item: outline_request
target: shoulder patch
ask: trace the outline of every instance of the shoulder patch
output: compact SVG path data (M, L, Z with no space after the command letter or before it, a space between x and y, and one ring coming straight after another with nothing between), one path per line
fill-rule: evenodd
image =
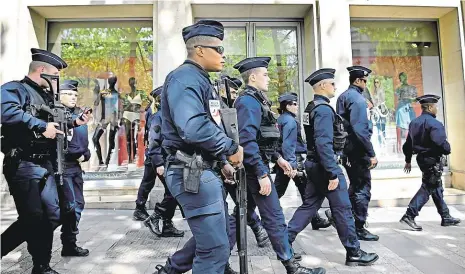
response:
M308 112L304 112L303 115L303 119L302 121L303 125L310 125L310 119L309 114Z

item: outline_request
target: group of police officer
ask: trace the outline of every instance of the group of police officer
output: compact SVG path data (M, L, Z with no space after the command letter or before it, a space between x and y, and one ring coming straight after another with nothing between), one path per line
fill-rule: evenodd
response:
M281 117L277 120L271 111L271 104L266 95L269 84L268 67L271 57L247 58L234 65L243 78L245 86L239 96L233 98L238 120L239 144L228 135L221 117L224 100L212 84L208 72L220 72L224 67L223 25L212 20L201 20L182 31L188 54L186 61L167 76L163 86L153 90L154 105L147 108L148 147L146 151L145 171L136 203L134 218L140 220L157 236L182 237L185 233L175 228L172 221L175 209L178 204L193 234L182 248L169 257L165 265L157 265L156 273L183 273L191 270L195 273L236 273L227 262L236 240L236 219L228 215L227 192L236 203L234 177L237 168L245 167L248 192L247 220L255 235L258 245L262 246L269 241L288 273L326 273L323 268L309 268L300 265L301 256L293 251L292 244L298 235L310 222L314 230L334 225L346 252L346 265L371 266L379 255L361 250L359 240L376 241L380 238L365 229L371 186L370 170L376 167L377 161L371 142L372 126L366 111L367 104L362 94L371 70L361 66L348 67L350 87L337 98L336 112L328 103L335 95L335 70L326 68L315 71L306 80L313 88L315 96L306 108L303 117L304 139L297 119L298 99L296 93L286 93L279 97ZM69 111L68 131L69 144L62 185L56 183L56 134L65 134L57 128L49 112L40 111L41 104L56 108L50 85L43 75L56 75L68 66L60 57L45 51L32 48L32 60L28 75L21 81L13 81L2 86L2 151L5 155L4 173L15 201L19 217L2 235L2 257L26 240L34 263L33 273L58 273L49 267L54 229L62 224L62 256L87 256L89 251L76 246L77 225L84 206L80 162L90 160L86 124L92 116L76 107L77 81L67 81L60 87L61 102ZM441 171L443 167L441 157L450 153L443 125L434 118L438 97L426 95L418 98L424 113L412 122L404 151L406 158L405 172L410 172L411 154L418 154L417 160L423 173L423 184L400 221L419 231L414 219L431 194L441 216L443 226L459 224L460 220L451 217L442 197ZM279 200L285 192L290 179L294 179L303 202L287 225ZM145 211L145 204L157 175L165 186L165 195L151 216ZM329 221L321 218L317 212L326 197L331 207L325 213ZM235 93L242 84L240 80L226 77ZM272 183L269 166L275 162L276 184ZM347 170L350 184L348 189L341 165ZM164 223L160 232L160 219ZM261 217L254 212L257 207Z

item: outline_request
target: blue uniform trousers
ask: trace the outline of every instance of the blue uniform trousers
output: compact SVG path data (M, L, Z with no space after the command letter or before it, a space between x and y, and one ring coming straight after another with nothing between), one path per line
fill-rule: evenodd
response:
M63 184L62 188L63 192L62 210L63 218L63 224L61 230L61 238L63 245L74 245L76 242L76 237L79 232L78 226L85 203L83 193L83 185L82 170L80 164L77 162L66 162L63 177Z
M449 214L449 210L443 198L443 189L441 175L442 177L442 167L439 172L434 172L431 168L431 166L426 165L426 166L419 163L420 168L422 171L422 183L421 187L416 194L412 199L409 204L407 211L407 213L410 217L414 218L418 216L419 212L422 208L428 201L430 196L431 196L439 214L441 217L445 217Z
M183 273L192 269L192 274L224 273L225 267L228 261L230 251L228 237L228 214L223 183L216 173L211 170L204 170L201 176L200 188L197 194L187 192L184 190L183 177L183 169L169 164L166 170L166 182L169 189L183 209L189 226L192 232L193 237L187 241L183 248L174 253L169 259L166 269L169 273Z
M34 264L48 264L51 258L53 238L53 231L60 223L60 211L58 199L58 195L54 177L49 175L53 172L51 163L47 161L39 163L35 163L27 161L22 161L15 167L9 160L5 159L4 175L9 187L10 192L14 199L19 219L9 226L1 235L1 253L2 257L6 255L25 241L28 243L27 248L32 257Z
M308 182L305 192L303 204L296 210L288 225L290 242L292 243L300 232L306 228L320 207L325 197L328 199L339 237L342 244L350 254L355 254L360 249L360 245L356 235L354 220L351 210L351 205L348 194L345 178L342 172L338 175L339 183L338 187L332 191L328 191L329 178L325 173L323 168L320 164L310 161L306 161L305 165L308 178Z
M352 205L352 209L355 220L356 225L359 229L364 226L368 215L368 209L369 203L371 199L371 174L368 168L370 164L369 157L349 157L350 166L344 164L348 176L350 181L349 190L348 189L350 201Z
M246 166L246 176L248 191L252 196L253 200L249 200L247 210L255 210L249 205L253 205L252 201L253 201L258 208L263 225L269 237L271 244L279 259L285 261L293 257L293 251L288 239L288 233L282 208L281 208L277 192L273 182L271 182L272 190L270 196L264 196L259 193L260 187L257 177L255 176L252 168ZM235 219L231 219L231 229L230 234L235 235L235 231L232 230L236 228Z

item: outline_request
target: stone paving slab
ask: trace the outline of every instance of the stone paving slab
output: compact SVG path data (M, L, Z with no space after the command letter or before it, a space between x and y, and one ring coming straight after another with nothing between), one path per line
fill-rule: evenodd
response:
M417 219L424 228L422 232L409 231L398 222L406 208L378 208L370 209L369 230L380 235L380 242L361 242L362 249L368 252L377 252L380 258L375 265L367 267L349 267L344 265L345 253L335 230L331 228L314 231L309 227L298 236L293 247L304 255L301 265L326 267L328 273L432 273L465 273L465 225L445 228L440 226L440 219L434 207L425 207ZM84 273L101 274L137 274L154 273L156 264L164 264L166 256L181 248L191 235L187 223L177 212L174 219L175 225L187 233L183 238L155 238L141 222L132 221L132 210L85 210L80 226L79 244L91 251L90 257L80 258L60 257L61 247L58 229L55 233L51 265L60 273L80 274ZM284 268L277 259L269 244L264 248L257 248L252 231L248 230L249 274L279 274L286 273ZM31 273L32 259L27 252L26 243L22 245L1 260L1 274ZM1 211L1 227L2 231L17 218L15 211ZM465 206L450 206L451 214L465 220ZM233 252L230 261L234 269L238 269L238 260L237 253ZM287 220L291 218L295 208L287 207L283 209Z

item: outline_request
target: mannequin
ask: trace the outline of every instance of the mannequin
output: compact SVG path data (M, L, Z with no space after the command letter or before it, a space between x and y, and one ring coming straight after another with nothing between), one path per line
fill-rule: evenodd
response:
M133 163L135 157L137 149L137 144L135 140L139 126L140 120L140 116L143 102L149 102L148 97L143 91L136 89L137 82L135 78L131 77L129 80L129 85L131 89L130 93L126 94L123 99L123 109L124 109L122 121L125 127L126 133L127 146L128 156L128 163Z
M104 90L100 92L99 99L95 101L94 106L101 105L101 119L94 133L92 140L95 147L100 166L108 166L111 156L112 151L115 147L115 139L118 129L118 121L120 116L121 116L118 110L119 100L120 95L116 89L117 77L112 74L108 79L109 89ZM110 123L109 142L108 151L106 159L104 164L102 157L101 148L99 141L105 130Z

